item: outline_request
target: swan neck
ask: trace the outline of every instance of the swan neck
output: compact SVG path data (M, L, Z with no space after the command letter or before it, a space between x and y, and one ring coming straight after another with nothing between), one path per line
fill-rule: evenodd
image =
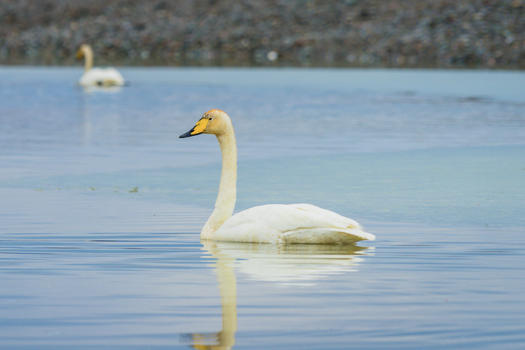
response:
M84 52L85 61L84 62L84 68L85 72L89 71L93 66L93 52L91 48L89 47L88 47L83 50Z
M232 129L231 132L217 136L218 141L221 149L222 159L222 165L221 178L219 188L219 192L216 200L215 207L224 210L230 214L226 218L227 220L233 213L235 205L236 197L237 164L237 155L236 142Z
M204 227L201 233L202 238L207 239L211 239L214 233L226 220L232 216L234 210L236 199L237 162L237 153L236 142L233 127L230 123L224 133L217 135L217 139L220 146L222 157L222 167L221 176L218 194L215 204L214 210Z

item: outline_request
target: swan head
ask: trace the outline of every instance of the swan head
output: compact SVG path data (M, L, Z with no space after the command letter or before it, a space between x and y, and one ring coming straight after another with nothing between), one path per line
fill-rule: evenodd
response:
M231 120L227 113L221 110L217 109L212 109L204 114L196 123L194 127L187 132L179 136L179 138L184 138L194 136L201 134L213 134L219 136L223 134L231 128Z
M76 57L77 59L81 59L83 58L92 51L91 47L87 44L82 44L76 53Z

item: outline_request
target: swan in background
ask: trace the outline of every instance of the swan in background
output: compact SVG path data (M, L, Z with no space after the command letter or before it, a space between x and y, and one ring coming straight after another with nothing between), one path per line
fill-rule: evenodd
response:
M222 169L218 195L216 201L214 210L201 231L201 238L207 240L264 243L295 243L318 244L348 244L363 240L374 240L375 236L364 231L360 225L355 221L328 210L309 204L272 204L253 207L240 212L232 216L236 201L237 151L233 126L230 118L224 111L213 109L204 114L197 122L193 128L179 137L184 138L201 134L214 134L217 138L222 152Z
M85 87L94 86L106 87L119 86L123 86L125 82L121 74L115 68L93 68L93 52L90 46L84 43L77 52L76 57L80 59L84 58L84 73L79 80L79 84Z

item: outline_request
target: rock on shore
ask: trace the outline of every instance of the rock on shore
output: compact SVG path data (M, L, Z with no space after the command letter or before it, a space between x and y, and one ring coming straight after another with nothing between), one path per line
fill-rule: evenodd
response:
M74 64L74 53L82 42L93 45L97 64L136 65L243 65L402 67L442 67L525 68L525 0L319 0L182 0L178 1L158 0L38 0L3 1L0 5L0 64Z

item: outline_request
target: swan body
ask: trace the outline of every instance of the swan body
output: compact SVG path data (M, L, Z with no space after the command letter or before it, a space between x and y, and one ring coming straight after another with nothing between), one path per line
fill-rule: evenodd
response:
M79 84L83 86L124 86L124 80L122 76L116 69L112 68L93 68L83 74L79 80Z
M93 51L89 45L83 44L77 52L77 58L79 59L84 58L85 61L84 66L84 72L79 81L80 85L85 87L94 86L108 87L113 86L123 86L125 83L124 79L120 73L114 68L93 68Z
M236 200L237 158L237 150L234 132L230 117L223 111L214 109L205 113L192 129L179 136L183 138L198 135L204 133L216 135L221 149L222 157L222 169L219 190L214 210L201 231L201 239L208 240L239 242L266 243L348 244L363 240L374 240L375 236L364 231L360 225L355 221L328 210L309 204L273 204L258 206L242 211L232 216Z
M220 241L227 241L273 243L331 244L342 244L353 243L364 239L373 240L374 236L370 233L364 232L360 225L355 221L328 210L309 204L268 204L247 209L232 216L212 235L214 239Z

